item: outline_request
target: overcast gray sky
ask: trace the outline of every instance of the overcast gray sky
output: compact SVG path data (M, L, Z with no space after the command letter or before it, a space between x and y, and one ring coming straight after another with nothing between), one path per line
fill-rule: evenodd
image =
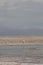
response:
M43 29L43 0L0 0L0 29L4 30L3 29L5 28L6 29Z

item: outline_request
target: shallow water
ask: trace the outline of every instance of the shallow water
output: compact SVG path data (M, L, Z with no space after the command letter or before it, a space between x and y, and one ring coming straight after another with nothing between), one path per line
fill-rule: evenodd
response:
M43 57L43 45L19 45L15 46L0 46L0 55L9 55L22 56L38 56Z

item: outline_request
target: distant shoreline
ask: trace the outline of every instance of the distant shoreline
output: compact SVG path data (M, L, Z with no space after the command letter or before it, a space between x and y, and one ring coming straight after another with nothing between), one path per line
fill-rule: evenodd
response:
M10 46L11 44L11 46L18 45L28 45L39 44L43 44L43 36L0 36L0 46L8 46L6 45Z

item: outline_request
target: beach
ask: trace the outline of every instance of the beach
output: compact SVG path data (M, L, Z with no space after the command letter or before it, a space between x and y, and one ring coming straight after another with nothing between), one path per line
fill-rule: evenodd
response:
M0 65L43 65L43 64L39 64L27 63L21 63L9 62L0 62Z
M15 45L30 45L39 44L43 44L43 36L0 36L0 46L6 45L4 46L8 45L6 46L10 45L12 46Z
M23 45L25 46L21 45L23 46L19 45L15 45L17 46L0 46L0 65L43 65L43 45Z
M43 59L37 59L30 57L24 57L26 58L21 57L17 57L11 56L13 57L8 56L10 57L6 56L1 56L0 59L0 65L43 65Z
M0 65L43 65L43 36L0 36Z

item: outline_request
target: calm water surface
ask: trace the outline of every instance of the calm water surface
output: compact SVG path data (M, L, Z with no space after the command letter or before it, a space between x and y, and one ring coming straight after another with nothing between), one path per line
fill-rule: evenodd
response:
M19 45L21 46L18 45L16 46L0 46L0 55L9 55L22 56L43 56L43 45Z

